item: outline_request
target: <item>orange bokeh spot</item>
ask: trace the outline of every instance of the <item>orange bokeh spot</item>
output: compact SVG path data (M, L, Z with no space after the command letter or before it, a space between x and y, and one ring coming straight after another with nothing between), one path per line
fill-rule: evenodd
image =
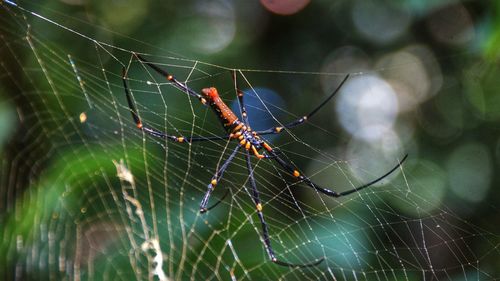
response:
M271 12L281 15L291 15L296 13L303 9L308 3L309 5L310 0L261 0L261 4L268 10Z

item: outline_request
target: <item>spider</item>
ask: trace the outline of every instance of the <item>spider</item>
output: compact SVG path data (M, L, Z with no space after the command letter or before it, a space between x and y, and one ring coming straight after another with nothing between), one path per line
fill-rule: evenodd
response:
M340 192L319 186L304 175L288 160L280 156L282 152L273 147L260 136L280 133L285 129L290 129L303 124L323 107L340 89L350 76L348 74L330 95L309 113L282 126L276 126L262 131L253 131L250 127L244 101L244 92L238 88L236 80L236 71L232 70L232 76L237 94L242 120L222 101L215 87L203 88L200 94L178 80L170 73L139 55L134 53L134 57L142 63L146 65L165 78L176 88L188 95L199 100L202 105L211 107L217 116L227 134L222 136L211 136L207 137L199 136L175 136L158 130L143 123L139 116L128 85L127 69L123 68L122 79L128 105L133 119L138 129L151 136L179 143L188 143L212 140L235 140L237 144L233 151L214 174L200 203L200 213L205 213L222 201L224 197L209 208L208 203L211 195L226 170L237 154L240 149L244 149L246 165L254 203L261 226L264 247L271 261L277 265L292 267L308 267L315 266L323 262L324 257L311 262L300 264L286 262L278 259L271 245L268 227L264 217L262 204L251 164L251 155L261 159L269 159L274 161L298 181L302 182L307 186L330 197L342 197L362 190L380 181L395 171L409 155L405 155L399 163L385 174L367 183L346 191Z

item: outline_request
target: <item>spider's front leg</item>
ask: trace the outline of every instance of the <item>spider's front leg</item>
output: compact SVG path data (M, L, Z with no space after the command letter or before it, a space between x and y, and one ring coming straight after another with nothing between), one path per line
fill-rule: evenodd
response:
M127 70L124 67L122 70L122 80L127 101L128 105L130 111L136 127L144 132L149 135L160 138L175 142L182 143L188 143L201 141L216 140L227 140L229 136L206 136L208 137L200 136L194 136L188 137L171 135L144 124L139 116L137 109L132 97L131 91L128 84ZM193 92L190 88L189 91Z
M303 124L313 116L337 94L349 77L349 74L345 76L345 77L337 87L328 97L309 113L295 120L284 125L270 128L265 130L259 131L256 132L261 135L276 134L282 133L284 129L290 129L298 126Z

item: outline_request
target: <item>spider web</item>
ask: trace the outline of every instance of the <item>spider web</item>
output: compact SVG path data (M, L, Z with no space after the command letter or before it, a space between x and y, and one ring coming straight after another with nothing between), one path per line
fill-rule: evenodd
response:
M416 140L395 137L376 140L350 140L349 134L337 132L329 123L336 104L344 105L342 97L359 89L373 86L370 81L377 75L393 75L402 69L412 69L417 64L379 65L374 72L349 70L352 76L339 95L307 124L267 139L288 159L318 183L341 191L356 187L388 171L408 152L411 158L379 185L343 198L329 198L295 181L279 166L269 160L252 160L256 182L261 196L274 250L281 261L305 263L324 257L325 261L316 267L300 268L281 267L270 262L262 242L260 225L253 202L243 153L239 153L219 184L211 200L220 204L205 214L199 214L199 203L213 174L235 147L235 142L211 141L189 144L178 144L151 137L136 129L126 102L120 69L126 68L131 90L142 120L153 127L177 135L219 136L224 134L212 111L174 88L155 72L134 58L133 51L140 52L150 46L129 37L128 42L141 45L131 50L85 34L94 34L101 29L51 10L37 11L38 5L3 2L0 9L2 119L6 120L0 140L4 141L1 174L2 273L7 279L136 280L229 280L496 280L498 276L498 234L469 219L453 201L438 201L446 190L430 188L446 184L446 173L434 161L417 159ZM347 75L347 71L300 72L240 69L237 78L247 96L250 121L254 129L280 126L314 108L323 98L304 94L320 90L319 81L327 81L328 93ZM195 90L216 85L224 100L237 111L235 88L228 68L178 55L161 56L156 53L143 55L150 61L167 69ZM270 76L282 82L291 101L278 99L259 88ZM67 49L56 42L62 36L80 49ZM498 209L490 204L488 211L495 214ZM324 138L331 140L332 146L325 146Z

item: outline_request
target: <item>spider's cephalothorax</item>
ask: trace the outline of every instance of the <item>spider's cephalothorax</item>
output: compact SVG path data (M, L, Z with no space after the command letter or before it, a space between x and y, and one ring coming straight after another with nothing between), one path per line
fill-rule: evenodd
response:
M255 178L250 157L251 153L260 159L272 159L290 175L307 186L321 193L331 197L342 197L359 191L373 185L394 172L407 157L406 154L397 165L383 175L363 185L341 192L319 186L298 170L295 165L286 158L282 158L280 153L263 140L260 136L280 133L285 129L290 129L304 123L317 112L338 92L350 75L346 76L332 94L331 94L320 104L309 113L289 123L260 131L251 130L243 101L244 92L238 89L236 78L236 71L232 72L241 113L241 121L221 99L216 88L212 87L202 89L201 94L198 93L160 67L146 60L139 55L133 54L137 59L163 76L175 87L189 96L196 98L204 105L209 105L215 112L219 120L222 124L227 134L223 136L192 136L188 137L171 135L165 132L160 131L143 123L140 118L127 83L127 71L123 68L123 83L129 108L136 126L148 135L179 143L188 143L211 140L226 140L230 139L238 141L238 144L222 165L218 167L210 182L207 186L207 190L200 203L200 212L203 213L218 205L223 200L225 196L209 208L208 203L213 191L226 170L241 148L245 149L245 158L251 190L251 196L256 208L256 213L261 224L264 247L271 261L279 265L293 267L306 267L315 266L322 262L324 257L310 263L300 264L290 263L282 261L277 258L271 245L271 238L269 234L268 226L264 218L263 208ZM266 150L263 154L259 153L260 149Z
M263 146L268 152L272 152L272 148L264 141L260 137L257 132L253 131L248 127L244 125L239 119L236 123L237 124L229 135L230 138L238 139L240 145L244 147L247 150L251 150L254 155L260 159L265 158L267 156L258 152Z
M216 88L214 86L209 88L205 88L201 91L206 101L215 112L219 118L220 122L221 122L225 129L229 131L231 127L238 121L237 117L228 106L224 103L220 97Z

